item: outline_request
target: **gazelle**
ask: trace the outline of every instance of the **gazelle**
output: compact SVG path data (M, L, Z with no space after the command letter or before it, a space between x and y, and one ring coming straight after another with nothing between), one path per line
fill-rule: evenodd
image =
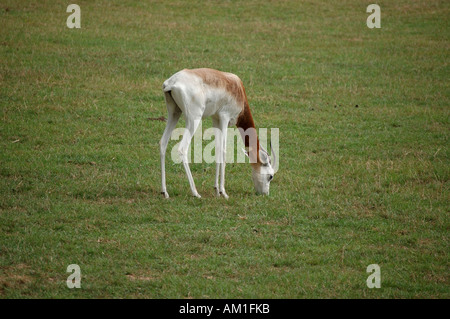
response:
M199 69L185 69L176 73L164 82L163 87L168 114L167 124L160 142L160 149L162 192L165 198L170 198L166 188L165 169L165 155L169 139L181 115L185 114L186 128L178 148L189 182L193 197L201 197L197 191L188 163L188 151L191 140L201 120L211 116L213 125L216 130L215 142L216 150L216 164L215 187L216 195L228 198L225 189L225 167L227 132L227 127L233 125L238 127L247 149L246 154L250 159L252 167L252 177L256 192L260 194L268 195L271 180L273 179L275 163L275 155L273 151L273 163L268 153L260 146L256 131L243 84L239 77L233 74L205 68Z

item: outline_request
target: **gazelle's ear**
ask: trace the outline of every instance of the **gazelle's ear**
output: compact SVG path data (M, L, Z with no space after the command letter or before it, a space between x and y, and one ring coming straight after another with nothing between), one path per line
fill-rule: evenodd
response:
M263 164L268 164L270 160L269 157L269 156L266 151L265 151L261 149L259 151L259 155L260 159Z
M245 155L245 156L249 157L249 155L248 151L246 151L243 147L242 150Z

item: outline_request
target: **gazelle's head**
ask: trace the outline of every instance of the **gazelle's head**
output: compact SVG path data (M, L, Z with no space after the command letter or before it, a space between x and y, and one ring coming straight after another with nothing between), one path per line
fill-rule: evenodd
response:
M274 154L272 147L271 148L272 157L260 146L259 150L258 159L256 163L252 163L252 177L256 193L262 195L269 195L270 183L274 176L274 169L276 162L275 152ZM245 152L248 157L250 155L246 152Z

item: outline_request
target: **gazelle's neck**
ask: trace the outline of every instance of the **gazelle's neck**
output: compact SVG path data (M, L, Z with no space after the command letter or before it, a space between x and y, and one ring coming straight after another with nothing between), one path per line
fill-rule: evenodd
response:
M254 122L247 99L244 88L242 86L244 93L244 107L242 112L237 119L236 126L240 129L242 138L245 146L248 150L251 163L260 163L259 152L259 141L256 130Z

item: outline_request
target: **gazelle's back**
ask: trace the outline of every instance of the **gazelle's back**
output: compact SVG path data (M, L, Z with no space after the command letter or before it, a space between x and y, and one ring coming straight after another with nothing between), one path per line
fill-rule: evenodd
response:
M230 125L235 124L237 118L244 108L244 101L246 100L244 88L242 82L239 77L231 73L223 72L211 69L203 68L199 69L185 69L176 73L164 82L163 89L166 93L170 91L173 98L183 113L193 113L203 118L218 115L225 112L230 115Z

